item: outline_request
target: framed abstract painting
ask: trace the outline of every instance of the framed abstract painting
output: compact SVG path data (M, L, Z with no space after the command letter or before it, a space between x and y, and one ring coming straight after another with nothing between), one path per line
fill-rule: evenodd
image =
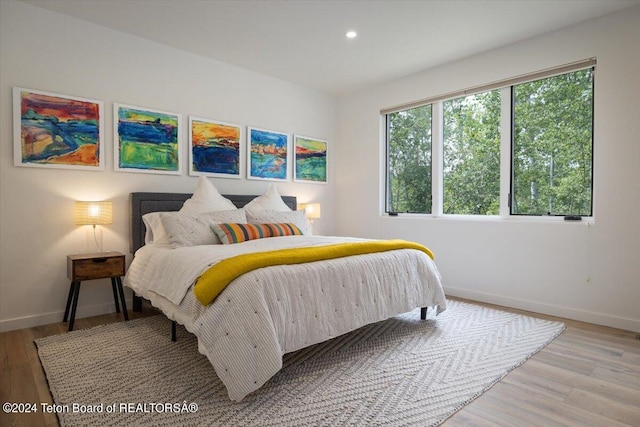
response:
M267 130L248 127L248 167L247 178L251 179L281 181L287 181L290 175L288 158L289 140L290 138L288 134Z
M194 117L189 117L189 174L211 176L223 178L241 178L242 153L241 146L243 134L241 126L234 124Z
M294 181L298 182L319 183L327 184L327 152L328 144L326 140L297 135L294 135L295 160L294 173Z
M105 165L103 144L104 130L103 101L94 100L34 90L14 86L13 91L14 165L19 166L90 170L103 170Z
M181 125L181 114L168 112L114 103L114 170L121 171L147 173L170 174L178 175L182 173L182 163L181 159L182 141L180 129Z

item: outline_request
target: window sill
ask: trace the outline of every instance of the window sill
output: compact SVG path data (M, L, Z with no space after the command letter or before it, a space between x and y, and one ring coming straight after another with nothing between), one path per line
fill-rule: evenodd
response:
M392 216L384 212L381 216L382 219L397 220L397 219L418 220L434 220L457 221L480 222L517 222L540 223L558 223L581 224L592 225L596 223L594 217L584 217L579 221L565 221L563 216L529 216L525 215L511 216L489 215L462 215L444 214L440 215L432 214L406 213L400 213L396 216Z

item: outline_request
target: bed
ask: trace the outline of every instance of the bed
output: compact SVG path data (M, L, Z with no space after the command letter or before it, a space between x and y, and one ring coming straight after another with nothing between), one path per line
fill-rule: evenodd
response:
M239 252L260 252L280 248L332 245L341 242L360 242L364 239L317 236L287 236L227 245L201 245L173 249L164 244L144 244L149 237L142 216L154 212L174 212L179 210L192 193L131 193L131 252L135 254L124 283L134 291L134 311L140 311L142 297L161 310L169 319L181 324L198 338L198 350L208 358L226 388L230 399L238 401L259 388L281 369L284 354L333 338L361 327L421 307L421 317L425 319L427 307L433 307L438 313L446 309L446 301L437 268L431 258L418 250L402 249L292 265L275 265L247 272L231 282L210 305L203 305L194 295L193 284L203 272L226 256ZM223 195L239 209L258 196L237 195ZM296 197L282 196L282 201L294 212L297 206Z

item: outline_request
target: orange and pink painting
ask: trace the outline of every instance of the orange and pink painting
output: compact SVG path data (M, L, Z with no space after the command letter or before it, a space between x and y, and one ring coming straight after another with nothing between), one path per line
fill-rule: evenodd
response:
M15 87L13 92L14 110L14 165L19 166L50 167L98 170L104 169L102 148L103 132L103 102L99 101Z

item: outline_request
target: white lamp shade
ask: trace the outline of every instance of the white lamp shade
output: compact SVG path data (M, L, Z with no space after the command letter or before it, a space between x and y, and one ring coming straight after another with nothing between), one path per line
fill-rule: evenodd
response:
M112 202L106 201L76 201L75 206L74 213L76 225L103 225L112 223Z

